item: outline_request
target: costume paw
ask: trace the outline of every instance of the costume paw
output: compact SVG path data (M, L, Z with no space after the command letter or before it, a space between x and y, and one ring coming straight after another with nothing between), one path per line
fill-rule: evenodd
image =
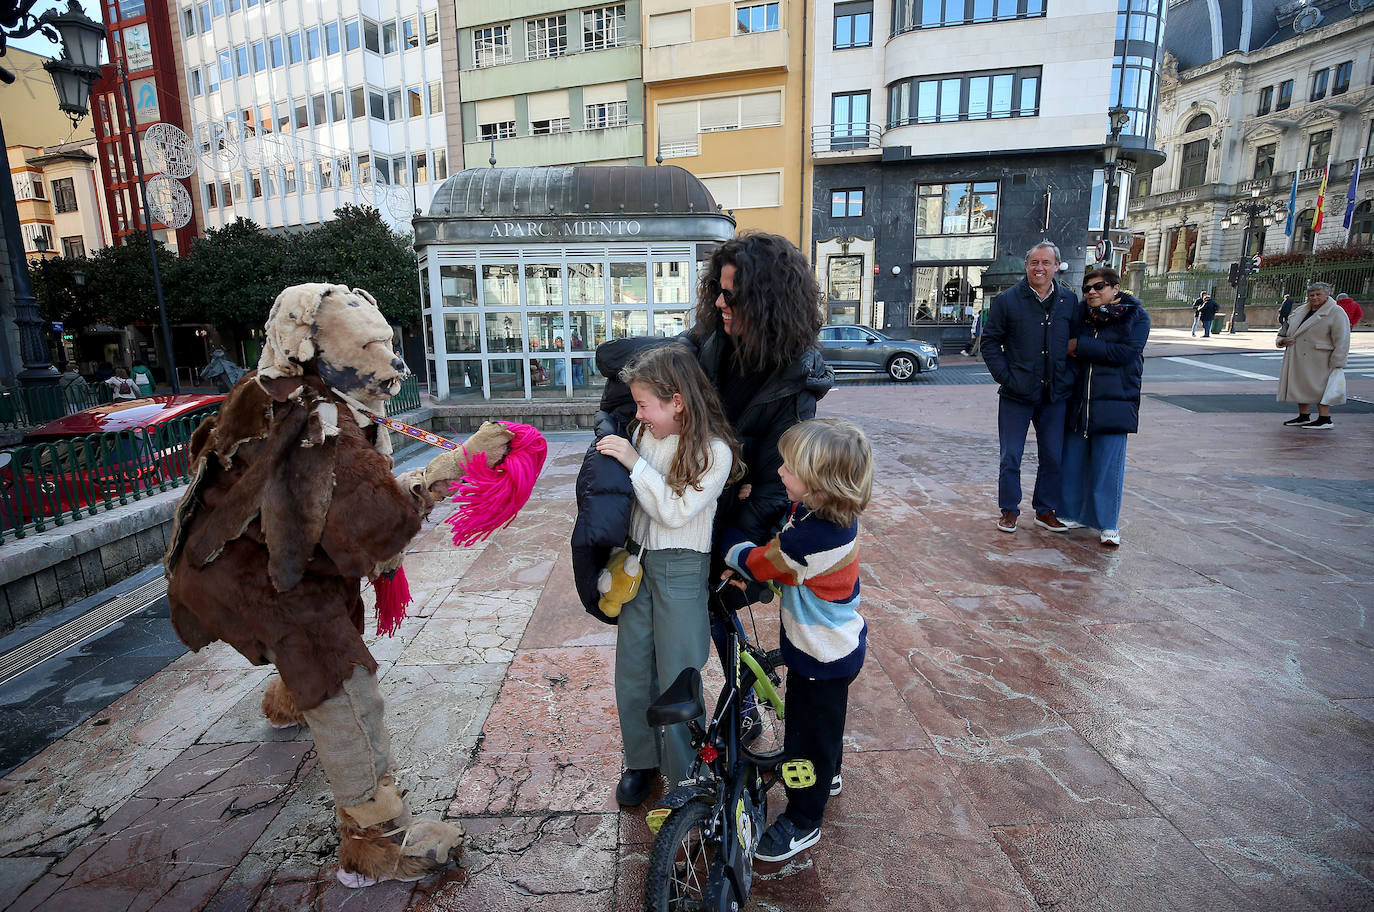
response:
M307 725L306 721L280 677L276 676L270 680L263 695L261 706L265 718L273 728L282 729Z

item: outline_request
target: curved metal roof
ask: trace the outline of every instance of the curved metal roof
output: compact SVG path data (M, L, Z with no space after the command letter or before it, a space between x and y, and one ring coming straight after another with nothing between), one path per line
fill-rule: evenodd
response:
M571 166L563 167L493 168L467 169L453 174L437 189L428 213L431 218L522 218L558 216L699 215L720 212L708 189L692 174L677 166Z

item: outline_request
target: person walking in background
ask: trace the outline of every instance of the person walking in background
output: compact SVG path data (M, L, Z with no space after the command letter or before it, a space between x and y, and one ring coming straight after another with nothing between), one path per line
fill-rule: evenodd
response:
M1201 325L1201 310L1203 306L1210 298L1209 292L1204 291L1199 298L1195 301L1193 306L1194 318L1191 330L1191 335L1195 337Z
M1278 310L1278 321L1281 326L1291 315L1293 309L1294 303L1290 294L1285 294Z
M138 386L141 396L148 397L153 395L155 390L155 381L151 370L143 360L135 361L131 376Z
M1336 294L1336 303L1346 314L1352 331L1363 318L1363 312L1361 306L1350 296L1344 293Z
M621 609L616 627L615 692L624 749L625 769L616 788L616 801L623 806L638 806L647 798L661 768L672 788L686 777L694 753L686 724L671 725L658 732L648 726L645 710L687 667L702 668L709 654L708 577L711 560L713 520L722 489L743 475L737 447L716 395L691 351L683 345L672 344L650 349L621 371L638 409L625 437L610 433L595 441L597 451L620 462L628 470L634 497L627 550L640 552L644 575L636 593Z
M73 362L65 362L58 380L58 386L61 393L67 414L72 414L84 407L86 396L89 386Z
M121 367L114 370L114 375L104 381L113 391L112 397L114 402L129 401L139 398L140 394L137 383L130 379L128 372L125 368Z
M1214 318L1219 310L1219 306L1208 291L1203 293L1196 304L1198 316L1198 320L1202 326L1204 338L1210 337Z
M1112 547L1120 546L1119 517L1123 493L1127 435L1137 431L1145 348L1150 330L1150 318L1139 300L1121 290L1119 273L1108 267L1090 271L1083 283L1084 304L1082 321L1075 321L1076 336L1068 341L1068 356L1077 362L1076 380L1068 414L1062 465L1063 476L1062 519L1070 527L1085 526L1099 531L1102 545Z
M1331 297L1332 285L1315 281L1307 289L1307 307L1294 313L1287 331L1279 334L1276 344L1283 352L1277 397L1278 402L1298 402L1299 414L1283 424L1311 429L1332 429L1330 406L1345 403L1344 368L1348 357L1350 340L1350 323L1345 313ZM1320 416L1311 419L1311 405L1316 403Z
M1061 261L1057 245L1044 240L1025 254L1026 276L1019 284L995 297L983 329L980 351L991 375L999 384L998 428L1000 456L998 494L1000 513L997 529L1009 533L1016 532L1022 494L1020 471L1029 425L1034 424L1037 439L1038 467L1032 498L1036 525L1058 534L1069 530L1056 516L1061 490L1060 462L1064 435L1066 402L1073 386L1072 370L1067 362L1071 320L1079 303L1075 295L1054 281Z

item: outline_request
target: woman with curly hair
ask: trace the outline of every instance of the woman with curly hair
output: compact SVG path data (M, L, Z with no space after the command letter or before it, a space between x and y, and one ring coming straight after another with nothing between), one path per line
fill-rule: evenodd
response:
M824 362L816 342L824 315L822 294L807 258L787 238L765 233L743 233L724 243L712 253L700 284L694 326L688 335L698 344L698 360L719 394L726 417L738 439L747 474L740 482L727 485L716 510L712 576L719 579L725 568L721 530L734 529L733 539L770 540L788 507L788 495L777 470L784 463L777 444L787 428L816 416L816 404L833 386L833 372ZM753 583L749 589L726 587L720 595L731 609L741 608L764 590ZM719 647L722 633L713 629Z

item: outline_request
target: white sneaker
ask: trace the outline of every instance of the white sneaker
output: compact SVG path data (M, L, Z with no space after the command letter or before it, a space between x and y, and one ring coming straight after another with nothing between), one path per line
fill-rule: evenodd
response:
M1116 529L1107 529L1100 532L1100 543L1107 546L1115 547L1120 545L1120 531Z
M830 786L829 795L833 797L841 794L842 788L842 778L841 774L837 772L832 778Z
M1073 530L1085 528L1084 524L1068 519L1060 517L1060 521L1068 530Z

